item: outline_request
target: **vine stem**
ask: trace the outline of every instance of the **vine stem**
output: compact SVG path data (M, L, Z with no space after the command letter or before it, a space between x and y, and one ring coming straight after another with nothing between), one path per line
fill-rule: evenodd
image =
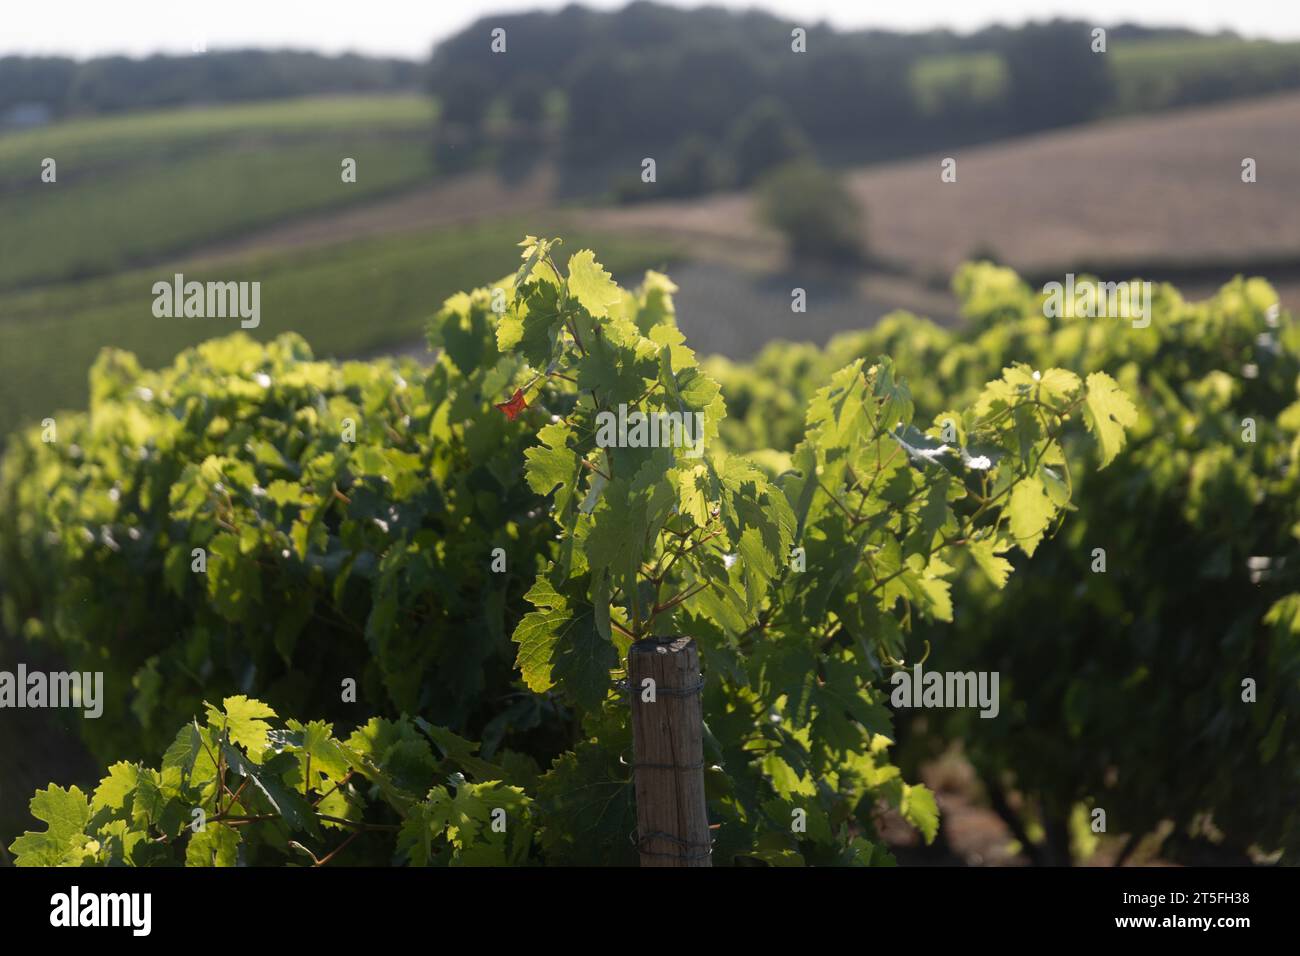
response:
M596 474L601 476L607 481L611 480L610 476L585 458L579 458L578 461L587 468Z
M708 582L702 582L684 592L682 592L667 601L667 602L652 609L650 616L651 620L659 614L672 609L678 606L691 597L712 585Z
M675 549L667 564L652 579L657 583L663 579L677 560L690 554L700 546L708 541L721 535L721 528L715 530L695 541L684 549L679 547Z
M351 779L355 771L349 770L343 778L337 782L327 791L315 800L312 807L318 807L325 799L331 795L342 786L346 785Z
M346 819L319 813L315 816L320 820L326 821L361 831L390 831L395 832L401 829L399 825L366 823L358 821L350 821ZM219 822L232 827L268 821L282 818L278 814L264 814L240 817L229 817L219 816L212 818L211 822Z
M313 865L319 867L324 866L351 843L360 836L363 831L357 829L347 837L341 844L328 854Z

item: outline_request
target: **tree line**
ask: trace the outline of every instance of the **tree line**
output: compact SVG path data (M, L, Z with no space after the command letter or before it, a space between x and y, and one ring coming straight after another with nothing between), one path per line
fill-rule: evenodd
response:
M443 105L440 134L444 155L470 164L488 157L503 160L548 134L576 191L610 187L623 198L680 195L749 184L766 168L810 151L829 164L883 159L1087 121L1106 113L1116 104L1113 58L1093 52L1093 23L1059 20L1013 28L993 26L965 35L945 30L905 33L878 30L838 31L825 24L791 21L754 10L682 9L636 1L616 11L599 11L572 4L558 11L486 16L436 47L427 74L428 87ZM1191 39L1202 35L1185 30L1120 25L1107 28L1107 43ZM1222 78L1179 105L1259 91ZM647 191L626 177L645 156L657 159L657 186Z
M233 50L185 56L158 55L141 58L113 56L80 61L64 57L0 57L0 118L24 107L52 120L78 114L96 114L207 103L224 103L328 93L375 92L418 88L420 65L410 61L353 55L327 56L317 53L286 50Z

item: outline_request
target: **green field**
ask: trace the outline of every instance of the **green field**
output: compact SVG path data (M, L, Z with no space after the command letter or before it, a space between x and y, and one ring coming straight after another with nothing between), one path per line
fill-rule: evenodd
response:
M173 268L175 261L206 255L206 245L272 225L407 189L431 178L431 135L439 109L419 94L309 98L73 120L0 138L0 334L0 432L86 400L86 370L102 346L127 347L149 365L168 362L181 347L237 328L237 322L153 318L151 284L179 269L192 279L255 280L262 282L262 336L300 330L321 354L351 356L417 339L425 317L450 292L485 281L509 268L500 251L525 232L546 231L532 219L270 253L223 265L217 274L197 262ZM1300 73L1300 45L1211 39L1111 44L1119 113L1175 105L1199 89L1266 87ZM954 104L993 103L1005 94L1007 66L996 52L918 59L909 78L918 101L928 111L943 111ZM629 270L664 263L673 250L662 244L604 235L599 241L612 268ZM345 155L358 160L358 183L342 184L339 163ZM58 183L40 182L41 160L49 155L58 161Z
M0 234L0 290L106 274L292 217L374 197L420 181L431 174L430 139L436 109L428 99L417 96L368 96L276 101L263 104L146 113L75 121L0 138L0 218L7 226ZM40 181L41 162L47 156L57 160L58 182L51 184ZM358 161L357 183L344 184L339 173L344 156Z
M261 325L249 333L262 340L289 331L301 332L319 356L348 357L420 340L426 320L449 294L497 279L517 265L510 249L527 232L553 232L559 225L533 219L359 241L265 256L213 267L179 265L187 280L261 281ZM239 319L154 318L152 283L170 278L173 270L150 268L77 283L0 294L0 434L65 408L84 407L87 397L86 373L102 346L121 347L136 353L146 367L168 363L178 351L205 339L239 330ZM642 269L663 267L675 257L666 243L605 235L582 235L565 225L566 250L596 245L614 275L631 282Z
M1227 98L1235 93L1272 91L1300 84L1300 43L1278 43L1227 38L1204 38L1187 40L1155 41L1130 45L1116 44L1113 48L1117 112L1129 113L1163 109L1184 105L1205 90L1214 90L1218 98Z
M909 78L912 93L924 115L932 115L941 111L947 103L968 103L985 104L994 103L1004 96L1007 82L1006 66L1001 56L991 50L972 53L922 57L912 65Z
M1107 52L1115 85L1115 100L1108 112L1117 115L1156 111L1207 100L1206 91L1213 91L1214 100L1237 95L1254 95L1300 85L1300 43L1280 43L1225 37L1202 37L1185 39L1130 42L1111 41ZM922 57L913 64L909 80L918 104L925 113L935 113L946 103L993 103L1005 96L1008 74L1002 57L993 50Z

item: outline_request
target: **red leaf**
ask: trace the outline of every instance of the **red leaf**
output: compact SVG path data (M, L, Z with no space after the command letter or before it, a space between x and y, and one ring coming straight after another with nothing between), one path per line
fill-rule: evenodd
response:
M524 397L524 393L522 389L517 389L508 402L495 404L495 407L503 412L509 420L514 421L518 416L527 406Z

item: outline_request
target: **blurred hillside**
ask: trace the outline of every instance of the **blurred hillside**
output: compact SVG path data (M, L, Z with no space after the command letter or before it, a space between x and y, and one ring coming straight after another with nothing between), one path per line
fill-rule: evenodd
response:
M609 12L580 8L487 16L437 45L429 63L256 50L131 59L0 58L0 196L0 431L85 399L87 366L102 347L131 348L149 365L164 362L186 345L230 330L217 323L153 318L149 288L172 274L262 281L267 310L258 336L301 331L320 354L344 357L389 349L423 354L420 327L443 293L488 282L510 266L495 253L509 235L556 233L599 244L616 270L675 267L688 332L702 351L746 355L774 337L821 340L900 308L956 322L947 277L965 257L993 257L1038 278L1074 268L1175 279L1191 294L1204 294L1239 269L1274 279L1291 305L1300 282L1300 241L1287 184L1296 181L1300 45L1111 24L1105 55L1091 52L1091 26L1062 22L956 33L847 32L806 23L806 54L792 51L792 22L761 12L678 8L640 2ZM862 210L862 261L817 265L791 260L784 238L762 222L753 195L777 166L814 161L837 174ZM790 288L809 290L810 312L791 314ZM1258 161L1259 182L1242 183L1239 162L1247 155ZM939 160L957 158L957 182L940 182ZM658 157L656 182L641 182L641 161ZM57 159L57 182L41 179L44 159ZM492 52L492 29L505 29L505 53ZM339 177L344 158L356 161L356 182Z
M847 187L870 214L864 238L876 270L941 289L962 260L991 257L1034 279L1057 277L1067 271L1089 271L1116 279L1140 276L1175 281L1190 294L1207 294L1238 271L1266 276L1284 291L1284 303L1300 307L1300 230L1293 185L1300 177L1300 94L1293 93L1151 117L1130 117L959 150L954 183L940 181L942 154L848 171ZM780 259L780 239L762 225L750 194L734 193L687 201L661 202L591 213L592 224L730 249L732 262L750 261L768 269ZM1256 160L1258 181L1242 182L1244 158Z
M1184 30L1107 24L1104 53L1094 51L1093 23L1060 20L1014 28L994 26L966 35L947 32L838 31L823 24L790 21L758 11L734 12L714 7L684 9L637 1L610 13L572 5L554 13L535 12L486 16L437 46L429 68L427 86L444 105L438 153L448 165L495 161L506 167L547 148L562 172L561 190L568 195L615 194L626 201L678 197L749 185L763 171L806 149L833 166L875 162L1121 115L1192 106L1300 87L1300 45L1247 41L1229 34L1207 36ZM659 181L648 189L637 179L643 157L656 158ZM490 48L494 29L502 31L503 53Z
M211 52L198 56L155 56L139 59L117 56L80 61L62 57L0 57L0 129L29 126L72 116L219 103L232 103L295 96L415 90L419 67L410 61L347 55L332 57L305 51L236 50Z

